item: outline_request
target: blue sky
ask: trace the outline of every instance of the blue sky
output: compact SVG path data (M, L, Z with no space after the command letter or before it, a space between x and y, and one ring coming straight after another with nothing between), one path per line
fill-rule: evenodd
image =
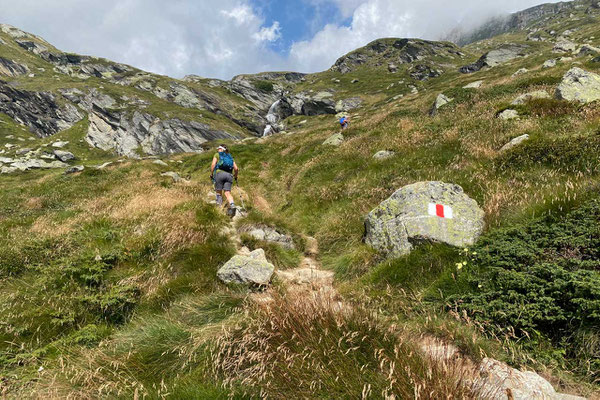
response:
M64 51L97 56L132 65L145 70L178 78L191 74L214 78L229 79L237 74L276 71L318 72L327 69L341 56L378 38L385 37L414 37L436 40L458 27L464 30L475 28L491 17L517 11L543 2L543 0L414 0L110 0L0 0L0 23L7 23L41 36Z

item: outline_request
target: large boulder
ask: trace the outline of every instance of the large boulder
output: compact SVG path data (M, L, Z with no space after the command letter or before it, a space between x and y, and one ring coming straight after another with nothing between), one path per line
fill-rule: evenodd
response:
M438 77L443 74L443 70L435 69L427 65L419 64L411 69L410 73L410 77L416 80L425 81L429 79Z
M577 48L576 44L564 38L560 38L556 43L553 49L553 52L558 53L570 53L574 52Z
M525 55L526 45L508 44L496 49L482 55L478 61L472 64L461 67L459 71L466 74L476 72L486 67L494 67L505 63Z
M275 268L272 264L268 262L263 249L256 249L248 255L237 255L233 257L225 264L221 267L217 273L217 277L223 282L227 284L235 284L255 286L263 286L269 284Z
M578 67L574 67L565 74L562 81L556 91L556 98L562 100L573 101L577 101L581 103L588 103L600 99L600 75L586 71Z
M354 97L350 98L341 100L338 101L335 106L335 110L337 113L341 112L345 112L358 108L362 103L362 99L359 97Z
M468 197L460 186L453 184L433 181L429 182L420 182L403 187L369 213L365 222L365 242L375 249L392 257L400 256L409 253L413 247L413 243L424 241L440 242L461 247L473 245L482 232L484 225L484 212L480 209L475 200Z

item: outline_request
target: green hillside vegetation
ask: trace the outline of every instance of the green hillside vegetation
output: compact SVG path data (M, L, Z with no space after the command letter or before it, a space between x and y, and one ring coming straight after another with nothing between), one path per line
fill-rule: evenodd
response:
M321 143L340 129L333 115L288 117L284 134L227 142L242 172L234 194L239 205L243 201L248 215L236 221L237 229L258 224L279 228L293 237L294 251L241 234L242 245L264 249L268 258L280 271L297 267L308 253L307 236L317 239L322 268L335 272L335 286L349 311L340 313L290 292L277 279L268 290L275 300L271 307L260 302L261 292L221 284L215 272L236 253L235 239L228 233L229 219L209 201L213 199L208 173L214 151L161 157L167 166L154 164L153 159L130 160L90 147L84 140L89 122L85 119L59 134L40 140L5 114L0 114L0 149L10 142L51 150L51 142L64 139L85 171L67 176L62 170L18 172L0 177L0 393L10 398L238 398L406 398L472 398L475 389L456 363L438 365L418 353L419 337L437 337L458 347L463 354L476 362L487 356L540 372L563 392L598 397L600 373L600 203L600 101L584 105L553 99L539 99L511 106L516 96L540 89L552 94L566 72L575 65L600 74L600 64L588 56L560 62L554 68L541 68L546 59L560 57L552 52L553 42L526 42L527 32L517 31L471 44L451 63L433 58L422 61L444 69L442 76L419 82L408 75L413 64L401 64L393 75L386 64L361 66L345 75L332 70L310 75L292 89L296 92L331 90L336 101L359 95L363 106L348 112L351 123L339 148ZM458 183L485 211L486 231L477 244L468 249L423 242L408 256L388 260L363 243L365 215L399 188L422 180ZM224 116L209 111L179 107L142 90L93 77L86 80L52 72L52 65L9 43L0 56L25 62L37 76L9 78L20 89L54 91L63 88L97 88L117 99L124 95L152 102L145 111L158 116L200 121L247 137L250 133ZM572 41L600 46L598 18L577 9L546 22L543 31L576 29ZM505 43L526 43L528 56L466 76L457 69ZM208 91L237 116L249 102L222 87L213 87L203 80L184 84ZM432 118L427 114L439 92L453 99ZM502 145L526 133L531 139L503 153ZM518 111L519 119L503 120L496 116L509 107ZM377 160L372 156L381 149L395 152L391 159ZM160 173L174 170L186 179L178 183ZM274 84L259 79L255 87L268 93ZM462 88L476 80L484 80L480 89ZM172 79L155 77L166 88ZM530 71L513 77L521 67ZM7 44L13 40L0 32Z

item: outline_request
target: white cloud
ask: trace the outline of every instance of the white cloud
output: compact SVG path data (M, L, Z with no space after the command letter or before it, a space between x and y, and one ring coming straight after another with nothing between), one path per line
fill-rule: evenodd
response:
M313 72L327 69L342 55L373 40L383 37L417 37L434 40L459 25L469 29L493 14L519 10L544 0L454 0L299 0L314 5L336 4L344 18L352 16L350 26L344 26L333 20L325 27L309 27L316 32L309 40L293 43L286 56L272 50L274 44L284 36L286 27L275 21L266 25L266 19L252 7L252 1L274 2L278 0L105 0L101 2L94 0L0 0L0 22L8 23L41 36L64 51L100 56L150 71L177 77L192 73L210 77L229 79L236 74L275 70L289 70Z
M229 79L236 74L282 68L286 60L264 45L280 39L282 29L277 21L266 27L263 18L253 11L249 0L171 0L105 0L101 2L90 0L0 0L0 22L12 24L24 30L40 35L63 51L99 56L133 65L139 68L162 74L178 77L192 73L210 77Z
M315 3L331 1L337 4L342 13L351 13L352 19L351 26L327 25L310 40L294 43L290 50L290 64L301 70L316 71L327 69L341 56L376 39L386 37L410 37L436 40L458 26L466 30L474 28L490 17L520 10L541 3L541 0L505 0L501 2L490 0L458 0L454 1L438 0L306 0Z
M273 42L280 38L281 38L281 30L279 22L275 21L271 27L264 27L258 32L254 33L252 37L258 42Z

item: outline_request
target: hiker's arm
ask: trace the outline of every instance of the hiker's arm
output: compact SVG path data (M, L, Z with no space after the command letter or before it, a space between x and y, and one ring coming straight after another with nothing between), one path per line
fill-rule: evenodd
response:
M211 177L214 173L214 171L217 164L217 158L215 157L213 157L211 168Z
M239 169L238 171L238 167L234 160L234 166L233 164L234 172L234 178L237 180Z

